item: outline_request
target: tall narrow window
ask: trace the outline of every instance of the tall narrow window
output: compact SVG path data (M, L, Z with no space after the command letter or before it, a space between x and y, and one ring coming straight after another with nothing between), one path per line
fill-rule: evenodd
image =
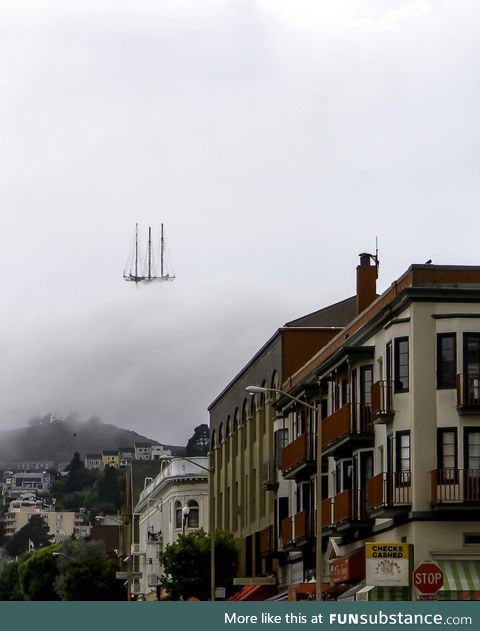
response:
M456 333L443 333L437 335L437 388L455 388L456 384Z
M464 451L465 469L480 470L480 429L472 428L467 427L464 431Z
M373 379L373 366L369 365L370 366L362 366L360 370L360 392L361 402L370 405L371 403L371 391Z
M395 338L395 373L394 377L395 381L395 392L405 392L409 390L409 344L408 337Z
M473 374L478 376L480 373L480 333L464 333L464 372L468 374Z
M285 429L280 429L276 431L274 435L275 445L275 460L277 468L281 468L281 454L283 449L288 443L288 429L284 428Z
M410 469L411 465L410 460L410 431L402 431L396 433L396 468L398 479L398 484L408 485L410 482Z
M463 395L465 404L476 407L480 405L480 333L464 333L463 344L463 362L464 372Z
M182 505L180 501L176 501L175 504L175 528L178 529L182 528Z
M187 504L189 509L187 517L187 528L199 528L199 506L197 500L190 500Z
M437 434L437 464L439 469L457 469L457 432L456 428L439 428Z
M391 341L387 343L386 348L386 352L385 373L385 377L387 381L391 381L393 372L392 361L393 354L392 351L392 343Z

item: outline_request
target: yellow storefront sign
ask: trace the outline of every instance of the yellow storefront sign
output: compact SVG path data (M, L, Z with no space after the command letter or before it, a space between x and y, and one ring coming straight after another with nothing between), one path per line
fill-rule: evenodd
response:
M365 548L366 558L369 559L390 558L405 559L409 559L409 544L403 543L365 542Z
M408 586L410 582L410 568L412 557L412 546L406 543L392 542L365 542L365 557L366 583L370 586Z

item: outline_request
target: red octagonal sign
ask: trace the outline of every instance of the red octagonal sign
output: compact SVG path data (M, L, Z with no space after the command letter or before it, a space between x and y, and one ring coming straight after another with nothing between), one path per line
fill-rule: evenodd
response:
M413 583L420 593L425 594L436 594L441 588L443 586L444 578L442 569L435 563L431 562L423 562L413 571Z

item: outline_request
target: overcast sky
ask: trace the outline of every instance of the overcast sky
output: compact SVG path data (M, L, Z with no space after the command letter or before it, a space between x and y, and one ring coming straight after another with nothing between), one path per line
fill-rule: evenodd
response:
M412 263L480 264L478 233L480 144L480 2L474 0L183 0L2 0L0 7L0 326L0 421L3 428L22 426L35 414L78 412L85 420L93 415L167 443L184 444L197 424L208 421L207 406L250 357L285 322L353 294L359 252L373 250L378 235L381 261L379 287L382 291ZM136 224L157 229L163 220L177 278L175 282L136 287L121 278Z

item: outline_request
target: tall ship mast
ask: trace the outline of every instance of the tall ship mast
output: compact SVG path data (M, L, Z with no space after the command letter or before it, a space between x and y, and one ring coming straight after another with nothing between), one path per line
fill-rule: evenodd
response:
M123 277L127 282L132 282L136 283L154 281L173 281L175 278L172 265L168 262L168 250L166 246L164 235L164 223L161 224L160 246L158 254L152 234L152 229L150 225L148 228L147 247L145 256L142 255L141 246L139 241L138 222L135 228L135 234L134 243L130 251L128 260L124 270Z

